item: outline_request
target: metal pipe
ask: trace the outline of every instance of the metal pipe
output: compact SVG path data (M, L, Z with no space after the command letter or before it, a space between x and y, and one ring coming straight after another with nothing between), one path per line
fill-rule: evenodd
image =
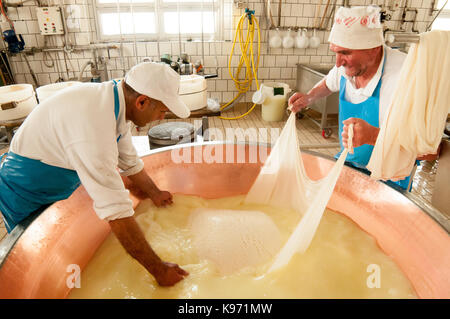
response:
M119 0L116 0L116 10L118 15L119 21L120 40L120 47L119 51L120 57L122 64L122 76L124 77L126 73L125 66L125 61L123 55L123 44L124 40L122 30L122 28L120 8Z
M67 23L64 11L63 1L61 0L60 1L60 10L63 22L64 38L64 47L66 47L70 42L70 46L72 44L70 40L70 38L68 38L68 30Z
M322 17L320 21L319 29L322 29L323 24L326 16L326 14L328 10L331 0L327 0L327 1Z
M80 51L96 49L104 48L107 49L119 49L119 47L115 45L110 45L92 44L94 45L86 46L76 46L72 47L70 51ZM60 47L51 47L47 48L34 48L22 51L23 52L29 54L33 54L39 52L45 52L62 51L66 51L64 48Z
M92 61L89 61L87 62L83 65L81 69L78 77L78 81L82 81L82 76L84 72L88 65L92 66L91 67L91 68L96 66L94 64Z
M0 51L0 57L1 61L5 67L6 69L7 75L9 76L12 81L12 83L16 83L13 71L11 65L7 62L6 57L6 51ZM5 81L4 83L6 84L7 82Z
M340 147L340 143L331 143L327 144L301 144L299 145L300 149L320 149L335 148Z
M63 45L64 49L68 50L69 48L69 42L71 47L72 44L69 37L68 39L68 30L67 23L64 11L63 1L61 0L59 1L60 5L61 6L59 6L63 22L64 37L63 41ZM69 79L70 78L68 65L67 62L66 56L64 50L63 55L64 63L66 71L67 79Z
M271 9L271 0L267 0L267 2L265 2L265 5L267 5L266 12L267 19L268 19L270 23L270 27L275 27L275 25L272 14Z
M158 6L157 4L154 8L155 13L154 18L155 16L156 28L156 34L157 52L157 58L159 59L161 58L160 47L160 31L161 31L159 26L161 25L159 19L160 16Z
M434 0L432 2L431 8L429 10L429 15L432 16L435 10L435 7L437 2L438 1Z
M217 54L216 45L217 40L216 38L217 32L215 32L213 37L214 45L214 53L216 64L216 68L215 66L216 71L215 74L217 75L219 74L218 71L219 66ZM215 29L217 27L216 22L217 24L216 17L215 3L214 1L212 2L213 8L213 21ZM205 64L203 64L203 68L205 68ZM211 46L210 49L211 51ZM210 53L211 55L211 52Z
M179 50L179 60L183 59L181 57L182 52L181 49L181 22L180 5L180 1L178 0L177 3L177 8L178 26L178 32ZM180 74L181 72L181 65L180 67Z
M327 30L330 26L330 21L332 21L332 18L335 12L336 6L337 4L337 0L335 0L331 11L329 16L327 22L325 29Z
M391 43L417 43L420 41L420 37L419 34L403 34L399 33L401 34L388 34L386 37L386 42Z
M138 52L137 44L136 33L134 19L133 2L133 0L131 0L130 3L130 7L132 23L133 28L134 42L134 47L135 53L136 63L139 63L138 59L138 55L137 50Z
M282 26L278 27L274 26L273 27L269 27L268 30L275 30L277 29L281 31L282 30L291 30L295 32L302 29L306 29L310 28L307 26ZM318 29L316 30L320 30L322 29ZM324 28L323 30L325 30Z
M59 61L59 56L58 52L54 52L55 56L56 66L57 72L59 76L59 77L56 82L61 82L59 81L64 80L62 75L61 74L60 66Z
M67 60L65 55L65 51L63 51L63 58L66 71L67 79L69 79L70 78L68 65Z
M53 67L58 74L58 78L56 82L60 82L63 78L60 71L59 59L57 54L55 54L55 55L54 59L49 53L50 58L53 62ZM57 47L58 45L58 44L57 40L53 37L49 39L51 40L53 46ZM63 49L63 47L60 48Z
M318 5L315 8L315 16L313 21L313 25L314 29L318 29L319 27L318 19L322 5L323 0L320 0Z
M29 62L26 56L26 54L22 54L23 57L28 67L33 80L37 88L38 87L39 87L38 81L34 72L31 67Z
M201 5L201 13L202 19L201 28L201 32L202 50L202 58L201 63L203 67L203 72L204 70L204 35L204 0L202 0ZM213 14L214 16L214 12L213 10Z
M282 26L281 25L281 12L282 4L282 0L279 0L278 15L278 27Z
M38 6L42 6L41 5L39 0L27 0L23 1L14 3L6 2L4 4L5 6L18 8L19 7L23 7L23 4L29 2L36 1L38 5Z

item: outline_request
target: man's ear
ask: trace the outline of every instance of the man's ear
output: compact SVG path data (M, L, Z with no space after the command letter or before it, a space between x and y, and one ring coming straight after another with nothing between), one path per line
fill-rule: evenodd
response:
M136 107L139 111L141 111L148 107L150 105L150 101L149 97L148 97L144 95L139 95L136 99L135 103Z

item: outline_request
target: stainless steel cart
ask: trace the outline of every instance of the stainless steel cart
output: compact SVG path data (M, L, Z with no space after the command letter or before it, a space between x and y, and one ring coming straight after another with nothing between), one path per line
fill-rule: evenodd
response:
M317 100L317 101L309 106L309 108L321 113L321 119L318 121L307 114L303 111L298 113L299 118L305 116L307 117L322 129L322 135L325 139L332 135L332 128L339 126L337 125L331 125L328 115L337 115L339 108L339 93L334 93L325 98ZM334 65L324 64L309 65L297 64L297 75L296 88L298 92L305 93L312 89L314 85L324 78Z

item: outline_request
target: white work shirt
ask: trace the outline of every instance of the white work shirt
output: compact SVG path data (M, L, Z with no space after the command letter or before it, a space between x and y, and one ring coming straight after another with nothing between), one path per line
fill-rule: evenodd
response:
M346 75L344 66L338 67L334 66L330 71L325 78L326 85L330 91L335 92L340 91L340 84L341 76L345 76L346 80L345 100L351 103L355 104L363 102L372 95L379 82L382 72L383 63L386 58L380 91L379 114L379 126L381 127L384 117L386 116L396 88L402 65L406 57L406 54L388 47L384 45L383 56L381 62L376 73L364 88L357 89L354 78Z
M125 118L125 101L121 82L118 86L120 109L117 121L114 112L114 94L112 81L103 83L85 83L67 88L42 102L28 116L15 135L11 143L10 151L22 156L42 161L43 163L76 171L84 187L94 202L94 209L99 218L109 220L132 216L134 212L128 190L126 190L120 175L133 175L143 170L143 161L139 159L132 143L130 127ZM118 143L116 139L121 135Z

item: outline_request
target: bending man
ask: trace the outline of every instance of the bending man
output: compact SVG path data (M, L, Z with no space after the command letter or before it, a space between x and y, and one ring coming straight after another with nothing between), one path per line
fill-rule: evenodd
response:
M51 203L68 198L81 183L94 201L94 209L99 218L109 221L112 230L128 253L149 271L161 286L171 286L184 278L188 273L175 264L162 261L151 248L133 217L134 212L128 190L124 186L121 175L126 176L144 192L158 206L172 204L172 195L168 192L160 190L146 173L133 145L128 120L139 126L143 126L154 120L163 119L166 111L170 110L179 117L189 117L190 111L178 96L179 75L167 65L154 63L141 63L132 68L122 82L86 83L68 88L44 101L32 111L14 136L9 150L0 166L0 209L8 232L31 214L38 214Z

